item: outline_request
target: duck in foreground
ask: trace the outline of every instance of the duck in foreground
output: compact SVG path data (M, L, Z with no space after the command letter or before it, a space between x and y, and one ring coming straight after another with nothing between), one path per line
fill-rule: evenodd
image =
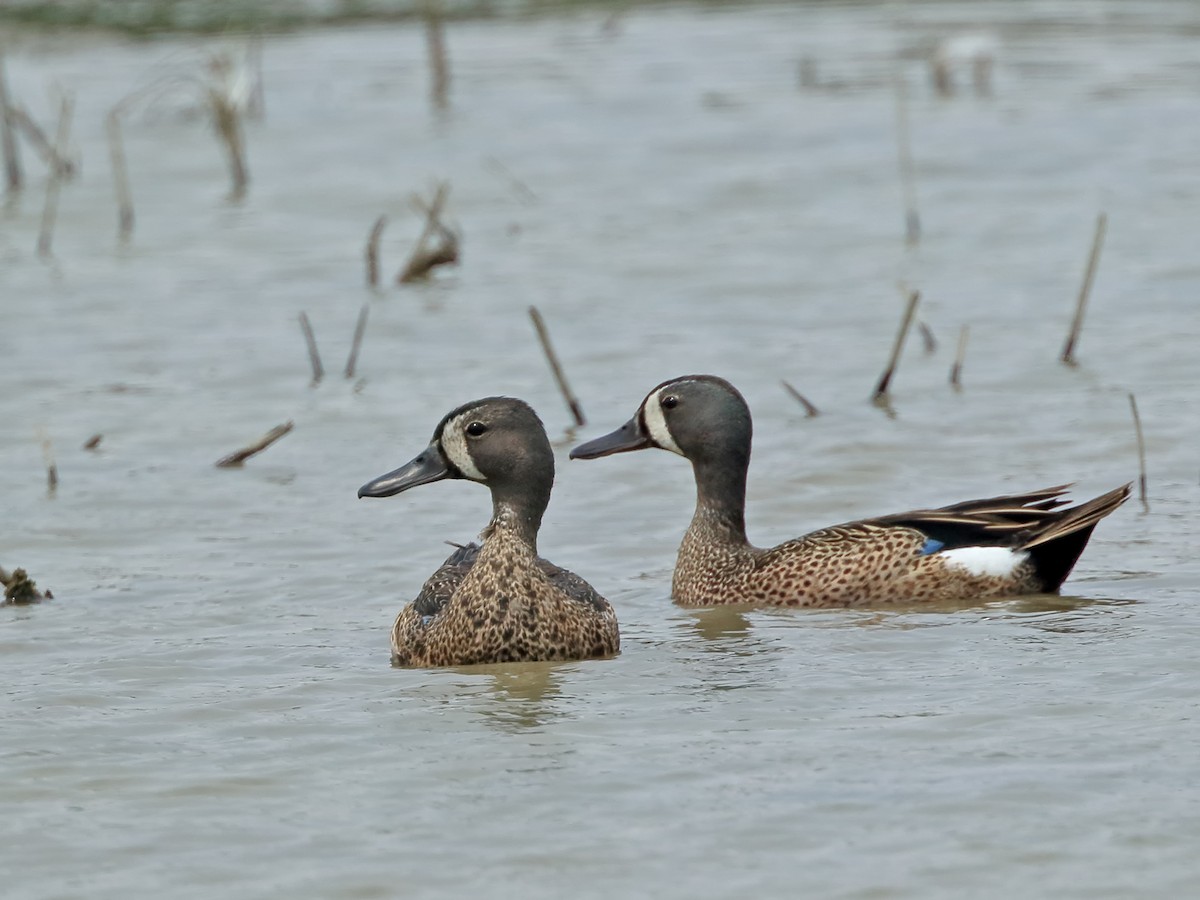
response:
M1129 498L1129 484L1074 507L1063 509L1065 486L890 515L825 528L765 550L748 543L743 519L752 430L750 411L741 394L730 383L708 374L675 378L652 389L633 418L618 430L574 448L570 457L587 459L658 446L691 461L697 488L697 508L680 547L673 578L674 601L690 607L737 603L813 607L833 607L958 599L1057 591L1079 558L1096 524Z
M494 396L463 405L446 415L436 428L430 445L409 463L360 487L358 497L388 497L416 486L456 477L487 485L492 495L493 517L481 536L483 545L471 544L457 549L425 583L415 601L400 611L392 631L392 663L402 666L447 666L516 661L569 660L616 655L619 649L618 623L611 605L582 578L537 556L537 533L550 496L554 475L554 455L540 419L525 402Z

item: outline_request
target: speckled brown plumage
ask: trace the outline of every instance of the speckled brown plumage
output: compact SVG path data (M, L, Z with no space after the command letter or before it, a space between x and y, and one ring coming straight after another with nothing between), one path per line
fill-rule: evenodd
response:
M711 376L691 376L663 383L650 392L631 421L617 431L574 449L572 457L589 458L658 445L692 461L697 485L697 509L680 547L673 578L673 598L684 606L707 606L736 603L812 607L835 607L975 598L1057 590L1077 560L1097 522L1121 505L1129 495L1128 484L1073 508L1062 509L1065 486L852 522L822 529L768 549L755 548L747 541L744 523L745 487L752 431L748 407L732 384Z
M493 497L493 518L482 534L483 542L458 548L426 582L417 598L400 612L392 628L392 661L399 666L449 666L516 661L567 660L611 656L619 651L618 623L611 606L584 579L537 556L536 538L553 480L553 454L540 421L526 403L508 398L487 398L456 409L440 422L429 448L404 467L364 485L359 496L387 496L440 478L468 478L489 486Z
M456 553L425 584L418 599L401 611L392 629L392 660L400 666L443 666L490 662L580 659L615 655L620 648L616 617L610 605L584 579L537 556L517 535L494 522L481 548L473 544Z

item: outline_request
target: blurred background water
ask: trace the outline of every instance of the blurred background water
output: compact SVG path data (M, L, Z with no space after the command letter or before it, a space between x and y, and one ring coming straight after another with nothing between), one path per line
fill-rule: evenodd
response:
M424 25L387 19L245 34L130 36L7 25L2 37L9 94L52 134L60 91L75 97L70 153L79 175L63 185L51 258L36 253L47 167L22 143L26 187L0 210L0 566L25 568L55 600L0 611L0 671L4 682L0 874L8 897L362 897L485 896L1182 897L1196 884L1200 820L1197 707L1200 316L1195 228L1200 188L1200 9L1189 3L909 3L597 6L450 21L445 33L453 79L446 109L430 107ZM669 571L693 501L688 466L665 452L567 464L569 444L620 425L654 383L689 371L722 374L743 389L757 417L747 523L763 546L832 522L1075 480L1083 498L1137 476L1128 392L1136 393L1146 431L1150 493L1103 522L1062 596L939 609L794 612L675 609ZM539 544L544 555L588 578L618 608L624 649L616 660L442 671L397 671L388 665L389 622L449 550L487 523L488 497L475 485L448 482L376 503L355 500L357 485L413 456L450 407L495 392L524 397L540 411L560 453L557 485ZM215 55L240 64L258 46L266 114L244 124L250 188L236 201L203 103ZM461 264L415 286L391 284L423 222L408 200L448 182L447 218L463 235ZM936 348L911 335L893 389L894 418L867 403L912 287ZM130 96L121 121L137 216L131 241L120 243L104 116ZM1099 212L1109 225L1074 369L1057 362ZM572 432L525 311L540 307L590 422ZM905 87L922 240L908 248L897 159L897 78ZM215 460L286 419L295 431L240 469L215 469ZM383 288L364 287L363 249L371 222L385 213ZM313 387L297 319L310 317L328 375ZM340 377L361 304L371 311L356 378ZM960 326L971 327L961 393L946 383ZM977 94L969 77L980 52L992 58L990 94ZM808 420L779 380L801 389L823 412ZM939 93L932 74L940 47L956 89ZM59 487L47 491L43 441L57 466Z

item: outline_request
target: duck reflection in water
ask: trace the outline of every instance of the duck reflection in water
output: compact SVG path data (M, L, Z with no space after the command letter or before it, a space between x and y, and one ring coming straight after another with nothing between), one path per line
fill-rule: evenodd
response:
M569 714L555 704L562 694L564 664L549 662L527 662L520 663L485 665L453 669L457 673L474 677L486 675L491 684L474 698L484 722L505 731L515 732L541 728L553 722L569 718Z

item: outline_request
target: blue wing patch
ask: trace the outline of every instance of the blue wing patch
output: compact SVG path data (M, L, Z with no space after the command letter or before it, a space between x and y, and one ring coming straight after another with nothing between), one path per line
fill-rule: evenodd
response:
M945 543L929 537L919 551L919 555L931 555L941 550L945 547Z

